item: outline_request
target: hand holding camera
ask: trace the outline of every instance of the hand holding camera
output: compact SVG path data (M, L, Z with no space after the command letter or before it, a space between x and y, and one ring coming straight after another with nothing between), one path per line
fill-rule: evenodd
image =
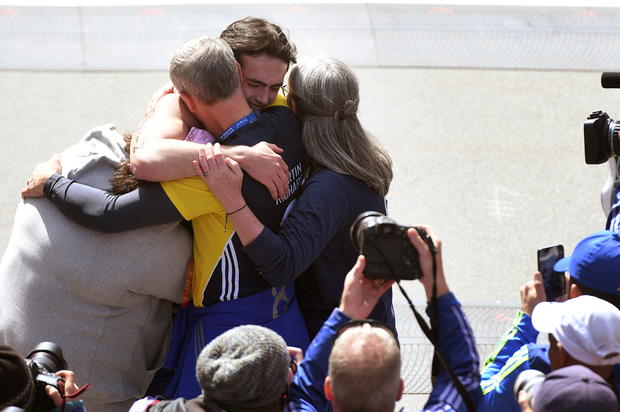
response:
M441 241L431 233L431 228L424 226L404 226L397 224L394 220L374 211L361 213L351 227L351 238L354 245L365 258L364 276L371 279L379 279L410 280L419 279L425 288L427 297L431 301L433 282L433 266L436 262L437 297L449 292L444 275L441 254Z
M366 258L360 254L355 265L346 276L345 280L339 310L352 319L366 319L370 314L380 298L393 284L394 280L381 281L369 278L364 275L364 271L366 266Z
M444 274L442 256L442 242L433 232L431 228L426 226L420 226L416 228L410 228L407 232L408 238L417 251L419 259L419 264L422 274L420 281L424 287L428 301L432 299L433 283L433 265L435 260L437 266L436 271L436 296L439 297L450 292Z
M60 370L54 374L60 379L58 380L59 387L47 385L45 389L47 395L52 401L56 407L62 407L63 403L63 396L70 397L80 392L80 388L76 385L75 374L73 371L65 370Z
M360 253L366 257L366 268L364 272L366 277L377 279L413 280L419 278L422 274L420 267L417 251L410 242L407 233L408 229L415 229L421 237L428 241L430 240L422 228L398 225L394 220L376 211L368 211L359 215L353 224L350 232L352 243Z

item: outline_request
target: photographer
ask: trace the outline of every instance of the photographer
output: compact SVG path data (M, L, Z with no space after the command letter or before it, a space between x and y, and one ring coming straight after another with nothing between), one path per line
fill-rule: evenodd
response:
M394 281L374 280L364 277L365 258L360 256L356 264L347 276L340 306L334 310L310 346L293 382L291 391L298 410L309 411L327 410L330 404L335 411L392 411L403 392L403 382L400 378L400 354L396 340L386 329L362 322L359 326L346 324L352 320L362 320L368 316L384 291L388 290ZM436 289L440 328L438 339L438 348L446 357L450 365L477 404L480 395L478 367L479 363L472 331L458 301L448 288L444 275L441 254L441 242L426 228L435 243L437 264ZM433 389L425 406L425 410L459 411L465 410L465 406L447 373L442 370L433 382ZM409 229L407 235L418 252L422 274L421 280L430 301L433 288L433 258L428 244L423 240L415 229ZM346 329L339 336L339 331L344 325Z
M50 405L49 410L56 410L60 408L67 412L79 412L86 411L82 400L74 400L67 402L67 398L72 398L81 392L80 388L76 385L74 372L66 370L57 371L59 389L49 385L42 387L39 382L35 382L29 368L24 359L15 352L10 346L0 345L0 392L0 410L12 406L23 409L28 412L36 408L44 411L46 405ZM50 398L45 400L45 395Z
M536 340L539 332L532 323L531 315L538 304L547 301L540 273L534 273L534 280L526 283L521 289L521 307L516 316L511 327L504 335L494 350L485 361L481 384L483 396L480 411L500 410L505 411L519 411L513 392L513 387L519 373L528 369L534 369L547 373L554 368L550 361L550 345L537 345ZM595 296L618 308L620 304L620 232L601 231L590 235L581 240L576 246L572 256L559 261L555 266L555 270L560 271L568 270L569 276L568 298L573 299L583 295ZM611 373L616 382L620 382L620 367L615 365ZM616 325L614 330L620 330L620 325Z

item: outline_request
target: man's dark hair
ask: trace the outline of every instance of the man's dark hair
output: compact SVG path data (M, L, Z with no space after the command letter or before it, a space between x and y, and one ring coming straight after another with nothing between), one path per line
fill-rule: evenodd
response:
M570 280L570 285L574 284L578 286L580 290L582 295L588 295L596 297L606 301L610 303L619 309L620 309L620 295L603 292L593 289L580 283L571 277Z
M289 41L286 35L278 25L269 22L263 19L254 17L247 17L231 24L221 33L220 37L227 42L233 51L236 60L239 61L241 55L245 54L252 56L266 54L281 59L288 64L292 63L296 63L296 48L294 44Z

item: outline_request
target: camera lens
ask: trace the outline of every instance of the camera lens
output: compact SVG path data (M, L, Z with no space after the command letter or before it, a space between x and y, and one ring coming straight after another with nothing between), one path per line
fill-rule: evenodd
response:
M380 218L385 216L379 212L373 211L366 211L359 215L354 222L351 227L350 236L353 244L356 249L361 253L363 244L364 235L364 231L369 227L375 225Z
M60 370L67 369L67 363L63 355L62 349L58 344L51 342L41 342L35 346L35 348L30 352L26 358L45 368L45 372L54 373Z
M620 156L620 122L612 120L608 114L602 111L592 112L584 124L584 144L585 160L587 164L598 164L606 162L611 156Z
M526 392L530 400L531 404L533 404L532 400L534 399L540 385L543 381L545 379L545 375L541 372L537 370L528 369L523 371L518 375L513 388L515 398L518 398L518 394L522 390Z

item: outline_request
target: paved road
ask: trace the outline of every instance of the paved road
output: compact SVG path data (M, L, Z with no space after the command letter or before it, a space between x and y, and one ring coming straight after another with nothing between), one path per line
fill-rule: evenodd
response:
M606 174L606 165L588 166L583 162L582 121L591 110L606 108L613 117L620 114L620 91L601 89L598 84L599 72L587 72L431 69L384 69L358 68L362 88L361 118L363 122L389 149L394 159L395 177L388 199L390 213L399 223L429 223L445 241L445 261L451 285L466 302L511 302L516 301L518 285L535 269L535 252L538 247L564 242L568 253L582 236L601 227L604 220L598 201L598 192ZM0 167L4 182L0 191L0 250L6 245L19 192L34 164L75 141L92 126L112 121L122 129L129 130L138 122L151 91L167 79L165 72L4 72L0 77L4 97L0 102L0 122L3 126L3 161Z

